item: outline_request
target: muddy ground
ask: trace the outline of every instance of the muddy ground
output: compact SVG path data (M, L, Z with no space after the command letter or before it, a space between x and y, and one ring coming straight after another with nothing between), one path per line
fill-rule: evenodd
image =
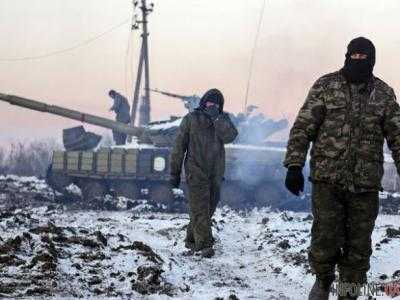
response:
M216 256L211 259L203 259L199 256L187 256L183 241L188 218L186 213L176 212L180 206L176 203L171 207L160 206L147 200L132 200L109 196L96 203L86 203L79 196L79 191L72 189L69 195L54 194L43 182L33 178L13 178L0 180L0 298L44 297L49 298L82 298L169 299L305 299L313 281L307 261L312 216L307 212L272 212L267 209L256 209L249 211L235 211L226 207L218 209L213 221L213 230L216 241ZM371 259L370 281L381 285L400 280L400 265L396 263L400 254L400 221L398 216L381 212L373 236L374 253ZM397 197L392 197L391 210L395 213Z

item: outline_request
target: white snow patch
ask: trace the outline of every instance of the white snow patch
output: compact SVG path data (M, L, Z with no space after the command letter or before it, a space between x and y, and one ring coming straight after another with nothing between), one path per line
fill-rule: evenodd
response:
M184 214L167 214L159 213L139 214L132 218L132 212L69 212L58 215L54 221L57 226L73 227L77 230L84 228L92 232L98 230L108 237L123 234L130 241L143 241L165 260L163 275L167 281L178 287L190 286L190 291L177 294L173 299L211 299L218 297L225 299L232 293L240 299L306 299L314 280L313 276L308 272L307 251L310 241L310 229L312 223L307 213L271 212L266 209L255 209L247 213L237 213L226 208L217 209L213 229L216 240L216 256L210 259L201 259L197 256L182 256L185 249L183 241L186 233L184 226L188 223L188 216ZM382 274L386 274L390 277L400 266L394 262L400 255L400 239L393 239L387 244L381 244L381 250L374 250L371 260L370 280L377 281ZM400 223L398 216L379 215L372 238L374 246L385 237L388 226L399 227ZM127 272L133 270L145 261L134 261L128 256L111 253L104 253L111 258L109 263L116 270L123 270ZM5 238L14 236L22 231L17 227L4 233L0 224L0 235ZM131 292L129 284L122 282L116 287L126 293ZM66 259L62 271L69 274L74 270L70 263ZM47 222L43 218L45 211L37 211L32 217L41 219L41 223ZM172 299L168 296L152 295L143 299ZM278 245L287 240L288 248L283 248ZM109 238L110 243L116 243L115 238ZM139 295L134 294L138 299L142 299Z
M138 142L137 138L133 138L132 141L127 143L128 144L117 146L113 146L110 148L116 149L114 148L121 149L152 149L156 148L155 146L150 144L146 144L138 143Z
M282 152L286 152L286 148L280 147L263 146L259 146L242 144L229 144L225 145L226 148L237 149L259 150L262 151L262 150L273 151Z
M391 154L385 153L384 154L384 162L389 163L394 163L394 161Z
M184 195L184 191L178 188L174 188L173 187L172 192L175 196L182 196Z
M72 194L74 195L81 196L82 196L82 192L80 188L76 185L72 183L70 185L66 187L66 190Z

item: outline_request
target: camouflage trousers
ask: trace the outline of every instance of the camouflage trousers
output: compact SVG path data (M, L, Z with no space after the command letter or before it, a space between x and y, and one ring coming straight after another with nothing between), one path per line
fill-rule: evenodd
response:
M127 135L128 134L118 132L116 131L112 131L113 135L113 139L116 145L124 145L126 143Z
M309 261L313 272L322 280L331 281L335 276L335 267L338 266L341 282L366 283L366 274L370 267L369 260L372 253L371 242L371 236L378 213L379 207L379 200L378 191L374 192L352 193L341 189L336 186L326 183L316 182L313 185L312 198L312 210L314 218L311 233L311 246L309 254Z
M195 251L197 251L207 247L211 247L214 242L212 235L212 225L211 220L220 199L220 183L214 180L210 180L202 183L199 182L188 184L189 204L189 213L190 221L187 227L187 233L185 241L187 246L188 245L192 244Z

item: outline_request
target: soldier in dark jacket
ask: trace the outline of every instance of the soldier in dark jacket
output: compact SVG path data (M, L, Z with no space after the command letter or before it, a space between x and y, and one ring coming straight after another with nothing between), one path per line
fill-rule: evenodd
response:
M390 149L398 171L400 170L400 110L393 89L384 82L373 75L373 69L375 62L375 48L371 41L362 37L352 40L348 46L344 67L340 71L325 75L318 79L312 87L299 113L291 130L284 164L288 169L286 181L287 188L296 195L303 190L304 182L302 171L310 143L312 143L310 166L311 170L310 179L312 183L312 211L314 216L309 257L309 261L313 271L316 275L316 281L310 293L309 299L328 299L330 286L335 277L335 266L338 266L340 282L362 285L366 282L366 274L369 269L369 259L372 252L371 237L378 211L379 201L378 192L381 188L381 180L383 173L383 146L385 138ZM338 299L356 299L357 295L343 295Z
M188 224L185 242L186 247L194 251L200 251L204 257L211 257L214 253L212 248L214 240L212 236L211 223L211 218L214 213L220 197L220 188L224 173L225 165L225 155L224 144L233 142L237 135L237 131L227 113L223 112L224 100L222 93L216 89L211 89L202 97L199 107L184 117L181 123L180 128L171 157L171 185L176 188L180 185L182 165L184 161L186 181L189 193L189 207L190 223Z
M116 114L116 120L117 122L121 122L125 124L129 124L131 120L130 113L130 106L126 98L125 97L114 90L110 90L109 95L113 100L114 101L113 105L110 109L110 111L114 111ZM113 131L113 138L117 146L118 145L124 145L126 141L127 135L124 133L118 132L114 130Z

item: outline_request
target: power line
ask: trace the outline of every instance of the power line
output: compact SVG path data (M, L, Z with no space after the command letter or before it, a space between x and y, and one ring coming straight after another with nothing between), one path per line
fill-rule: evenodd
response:
M15 58L8 58L4 59L0 58L0 62L7 62L20 61L33 60L46 58L57 55L65 53L84 46L97 40L110 33L116 29L124 25L132 19L129 17L122 22L93 37L90 38L80 43L70 47L54 51L39 55L34 56L30 56Z
M251 56L250 64L249 67L249 71L246 89L245 100L244 111L246 111L248 100L248 96L251 78L252 74L254 59L255 55L255 51L256 49L259 36L263 18L266 2L266 0L263 1L263 6L262 6L258 23L256 34L252 51Z

